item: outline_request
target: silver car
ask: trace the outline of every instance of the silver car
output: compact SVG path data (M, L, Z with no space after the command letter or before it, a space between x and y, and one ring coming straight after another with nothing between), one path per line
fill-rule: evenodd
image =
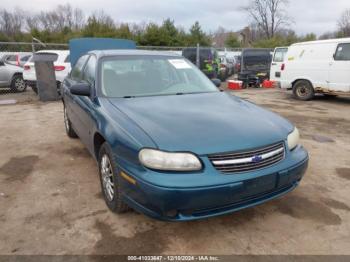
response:
M9 64L18 66L23 67L24 65L29 59L32 55L32 53L30 52L20 52L16 53L4 53L2 59L4 62Z
M26 85L24 80L23 79L23 70L21 67L9 64L0 59L0 88L10 88L12 91L17 92L22 92L26 90Z

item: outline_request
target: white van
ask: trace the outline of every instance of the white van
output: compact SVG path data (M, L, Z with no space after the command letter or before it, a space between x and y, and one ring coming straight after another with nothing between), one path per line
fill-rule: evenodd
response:
M313 98L315 93L321 93L327 95L340 95L345 94L350 95L350 38L345 38L341 39L337 39L317 41L313 41L293 44L289 47L281 67L281 74L274 74L274 79L280 82L281 88L292 89L295 97L301 100L309 100Z

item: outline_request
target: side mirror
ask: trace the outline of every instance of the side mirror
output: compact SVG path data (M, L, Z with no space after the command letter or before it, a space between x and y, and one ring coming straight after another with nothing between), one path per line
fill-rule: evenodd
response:
M0 66L4 66L5 65L4 61L0 61Z
M221 80L219 79L211 79L211 80L216 87L220 87L221 85Z
M91 88L90 84L86 82L81 82L83 83L78 83L71 86L70 89L71 94L81 96L90 96L91 92Z
M333 55L333 59L335 60L336 56L335 52Z

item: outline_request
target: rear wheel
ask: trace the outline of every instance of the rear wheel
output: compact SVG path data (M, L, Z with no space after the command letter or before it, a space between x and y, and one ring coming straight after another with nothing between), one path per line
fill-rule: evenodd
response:
M310 82L305 80L300 80L296 82L293 87L293 93L296 98L300 100L306 101L310 100L314 98L314 89Z
M101 187L104 198L106 203L110 210L116 213L121 213L125 212L129 210L129 208L122 200L121 190L119 186L119 180L118 173L116 165L116 161L111 149L110 149L109 145L105 142L101 147L99 153L99 166Z
M10 86L12 91L17 92L24 92L26 89L26 84L22 76L18 74L16 76L15 74L11 82L11 86Z

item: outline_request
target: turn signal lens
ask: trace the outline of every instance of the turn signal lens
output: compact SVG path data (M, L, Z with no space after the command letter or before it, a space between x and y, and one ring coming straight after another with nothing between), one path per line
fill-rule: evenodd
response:
M292 133L289 134L287 139L288 141L288 146L291 151L293 149L299 144L300 136L298 129L295 127Z

